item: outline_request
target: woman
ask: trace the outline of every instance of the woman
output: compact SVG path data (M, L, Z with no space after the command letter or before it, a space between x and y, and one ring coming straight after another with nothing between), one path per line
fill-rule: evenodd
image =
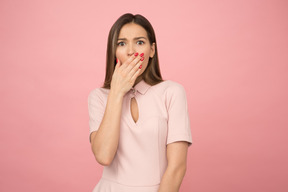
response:
M91 91L88 98L90 137L91 147L97 162L104 166L103 174L101 179L92 192L175 192L179 190L186 169L187 149L192 142L185 90L180 84L168 80L164 81L161 76L158 62L157 47L154 31L148 20L140 15L124 14L115 22L110 31L108 39L105 83L102 88L97 88Z

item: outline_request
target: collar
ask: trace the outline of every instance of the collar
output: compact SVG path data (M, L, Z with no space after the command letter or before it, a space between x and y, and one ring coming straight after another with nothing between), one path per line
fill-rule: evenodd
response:
M131 89L133 93L139 92L140 94L144 95L151 86L152 85L147 84L144 80L142 80L139 82L132 88Z

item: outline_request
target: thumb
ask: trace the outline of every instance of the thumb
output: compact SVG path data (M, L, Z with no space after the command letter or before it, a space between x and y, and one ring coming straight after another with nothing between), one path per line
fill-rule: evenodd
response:
M116 58L116 62L115 69L117 69L121 66L120 61L120 60Z

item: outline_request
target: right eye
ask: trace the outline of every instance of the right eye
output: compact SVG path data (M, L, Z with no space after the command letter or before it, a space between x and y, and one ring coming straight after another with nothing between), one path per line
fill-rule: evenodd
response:
M124 46L126 44L124 42L120 42L116 44L119 46Z

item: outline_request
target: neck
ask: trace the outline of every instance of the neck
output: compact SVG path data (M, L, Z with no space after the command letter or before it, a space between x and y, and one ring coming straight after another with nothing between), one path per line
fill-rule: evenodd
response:
M137 79L136 79L134 84L133 87L136 85L143 79L142 76L138 76Z

